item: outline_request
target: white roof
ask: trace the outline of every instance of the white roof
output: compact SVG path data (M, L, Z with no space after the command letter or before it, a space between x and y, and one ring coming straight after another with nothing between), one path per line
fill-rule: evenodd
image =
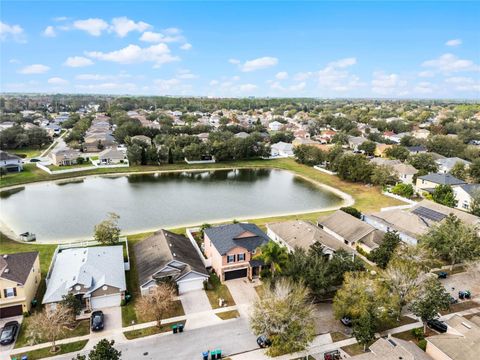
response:
M43 304L61 301L65 295L69 292L72 287L78 285L83 286L86 295L105 285L118 288L121 291L125 291L126 287L123 254L123 246L100 246L98 247L74 248L61 250L54 259L53 269L48 280L47 289L43 299Z
M272 150L273 149L284 151L292 151L293 149L293 145L289 143L281 142L279 142L272 145L271 146Z

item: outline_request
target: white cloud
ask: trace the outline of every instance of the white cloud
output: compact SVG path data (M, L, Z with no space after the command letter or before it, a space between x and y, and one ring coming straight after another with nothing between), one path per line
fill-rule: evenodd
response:
M248 83L246 84L242 84L238 86L238 90L241 92L245 93L251 92L257 89L257 85Z
M166 37L163 34L149 31L146 31L141 35L140 40L140 41L149 42L155 43L162 42L162 39Z
M211 80L209 83L210 86L215 86L219 84L219 81L217 80Z
M44 30L42 34L46 37L55 37L57 35L53 26L47 26Z
M306 82L299 82L301 83L291 85L289 88L290 91L300 91L304 90L306 86Z
M422 71L418 73L418 76L423 78L434 77L435 75L436 74L432 71L428 71L429 70L425 71Z
M249 60L242 64L239 64L240 70L244 72L250 72L258 70L272 67L278 64L278 59L274 57L270 57L266 56L268 57L263 57L250 60ZM231 61L236 59L232 59L229 61L233 64L237 63Z
M109 82L105 83L85 84L76 85L76 89L77 88L84 91L88 91L94 93L109 93L113 92L125 94L131 92L137 91L137 85L133 83Z
M194 79L199 77L191 72L190 70L186 69L181 69L183 70L179 70L178 73L177 78L180 79Z
M414 92L422 94L428 94L433 93L434 89L434 85L432 83L428 82L421 82L417 84L416 84L413 90L414 90Z
M288 78L288 73L284 71L280 72L278 72L275 76L275 78L279 80L283 80Z
M451 39L453 40L449 40L444 44L447 46L454 47L458 46L462 44L462 40L460 39Z
M372 92L383 95L398 95L405 94L407 83L405 80L401 79L399 75L394 73L388 74L382 71L378 71L373 74L372 87Z
M34 64L27 66L19 70L19 73L24 74L41 74L45 73L50 70L50 67L40 64Z
M235 65L240 64L240 60L232 58L228 60L228 62Z
M10 39L17 42L22 43L26 42L26 40L23 28L19 25L10 25L1 21L0 22L0 40L4 41Z
M102 80L117 81L121 79L130 78L133 76L123 72L116 75L94 74L90 74L88 73L76 75L75 78L76 80L89 81L104 81Z
M107 53L96 51L86 52L86 55L93 58L105 61L110 61L124 64L128 64L146 62L154 62L156 66L160 66L162 64L180 60L179 58L171 55L169 47L165 43L161 43L145 48L141 48L140 46L131 44L121 49Z
M327 65L328 67L341 68L345 68L356 64L356 58L352 57L348 58L346 58L340 59L336 61L331 62Z
M466 77L450 77L445 79L445 84L446 82L449 86L453 86L454 90L459 91L467 91L480 92L480 80L476 80L472 78Z
M54 85L63 85L68 84L68 81L62 78L58 77L52 77L47 80L48 83Z
M169 91L171 90L181 83L182 82L178 79L174 78L170 79L156 79L154 82L155 86L161 91Z
M341 59L328 63L327 66L316 73L318 80L318 85L322 88L339 92L346 92L350 90L364 86L365 84L361 82L359 77L349 72L346 68L347 68L356 64L356 58L351 57Z
M312 72L299 72L294 75L294 80L299 81L303 81L308 79L314 75L314 73Z
M103 31L107 29L109 27L107 22L102 19L98 18L91 18L83 20L78 20L73 23L73 27L79 30L85 31L86 32L93 36L100 36Z
M190 43L186 43L182 45L181 44L180 49L185 50L189 50L193 47L192 46Z
M125 37L128 33L132 31L143 32L152 27L151 25L142 21L136 22L126 17L120 17L112 19L112 24L110 30L116 33L120 37Z
M72 67L82 67L89 66L94 64L92 60L85 57L77 56L73 56L75 57L68 57L66 61L64 63L65 66Z
M458 58L456 55L449 53L440 56L439 58L426 61L422 63L422 66L431 68L437 71L445 73L459 72L464 71L480 71L480 66L475 64L473 61Z
M59 22L65 21L68 20L68 17L64 16L59 16L61 17L57 17L53 18L54 21Z

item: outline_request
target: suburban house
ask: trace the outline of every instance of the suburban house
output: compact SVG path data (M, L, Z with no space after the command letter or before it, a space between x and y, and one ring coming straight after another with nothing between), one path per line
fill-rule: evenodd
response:
M307 250L315 243L320 243L324 249L324 253L330 257L337 251L341 249L353 254L353 249L317 226L309 222L301 220L293 220L282 222L267 224L267 234L269 238L283 246L285 246L291 252L297 247Z
M426 348L426 352L433 360L455 360L478 359L480 348L480 316L476 315L468 320L463 316L455 315L446 322L448 326L446 333L431 336L426 338L427 343Z
M115 145L115 139L111 134L103 132L97 133L92 133L88 135L84 138L84 142L83 147L85 152L100 152L103 148L111 147Z
M71 149L64 149L66 150L61 150L55 151L50 153L49 156L53 165L60 166L64 166L75 165L77 162L77 158L81 157L81 153L77 150Z
M294 156L293 148L293 144L283 142L279 142L272 145L271 146L271 157L290 157Z
M348 138L348 142L349 148L353 150L354 151L359 151L358 148L359 146L368 140L367 138L356 136L358 137L351 136L349 137Z
M187 237L161 229L151 236L135 245L134 250L139 281L141 292L144 295L149 293L151 287L155 287L158 282L163 281L173 281L178 287L179 294L194 290L199 290L203 289L204 281L208 280L209 275L206 270L200 254L197 249Z
M240 223L211 227L204 230L204 249L206 257L212 260L212 267L221 280L225 281L238 278L243 278L247 277L250 279L259 276L262 265L262 262L253 258L258 248L270 241L268 237L256 224Z
M281 130L284 125L284 124L281 123L277 121L274 121L268 124L269 128L272 131L277 131Z
M402 164L402 162L400 160L396 159L391 159L376 157L375 157L370 160L370 162L373 164L379 166L390 166L392 167L396 165Z
M436 186L441 185L445 185L456 186L465 184L465 181L459 179L448 173L442 173L444 174L436 173L431 173L426 175L418 177L416 181L416 186L417 190L421 190L431 192L435 189Z
M394 145L378 143L377 144L374 155L380 157L382 157L386 156L384 154L386 150L391 148Z
M432 357L429 356L414 343L410 341L403 340L389 335L387 338L380 338L373 343L369 348L370 352L365 353L351 357L352 360L396 360L400 359L409 360L432 360Z
M417 239L422 235L428 232L431 227L442 221L451 213L467 224L474 226L480 225L480 218L466 212L455 209L427 200L423 200L411 208L407 209L391 209L367 215L364 216L364 221L382 231L397 231L402 241L413 246L417 244Z
M99 164L102 165L111 165L115 164L126 163L128 162L127 157L125 152L116 148L107 148L99 153L98 158L99 156Z
M464 185L454 186L453 190L455 194L455 198L457 201L457 208L468 211L470 210L474 195L480 194L480 184L462 184Z
M31 311L32 301L35 297L39 285L41 280L40 261L38 252L25 252L19 253L0 255L0 318L4 318L21 315L25 312Z
M410 147L406 147L410 154L415 155L421 153L426 153L427 151L426 147L422 146L412 146Z
M377 229L373 226L341 210L338 210L324 219L320 218L317 222L318 226L338 240L351 247L354 249L358 246L367 252L369 252L379 246L383 240L384 232Z
M19 172L23 170L22 160L19 156L11 154L7 152L0 150L0 168L5 169L5 171L10 172Z
M411 134L414 138L419 139L427 139L430 134L430 131L426 129L418 129L413 131L412 130Z
M396 164L392 166L398 177L401 182L407 184L412 184L413 186L413 180L414 176L418 173L418 170L411 165L410 164L400 163L401 164Z
M125 269L123 251L123 246L97 246L93 247L84 247L61 249L54 256L46 280L47 288L42 303L53 309L67 294L72 294L81 300L84 308L88 310L92 310L116 306L120 306L126 292Z
M438 166L438 172L441 173L449 173L457 163L464 165L468 168L471 164L470 162L457 157L450 157L452 158L448 158L438 159L435 161Z
M131 141L138 141L143 143L149 146L152 144L152 141L150 137L143 135L138 135L130 137Z

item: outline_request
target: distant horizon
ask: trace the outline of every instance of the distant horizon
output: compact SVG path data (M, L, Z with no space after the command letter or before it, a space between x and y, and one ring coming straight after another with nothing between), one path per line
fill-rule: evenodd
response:
M0 91L11 93L35 93L108 94L138 96L174 96L226 98L262 97L281 98L301 97L316 98L433 99L465 99L480 100L480 28L478 24L480 2L442 1L391 1L253 2L217 1L213 2L91 1L6 1L1 2L0 37L3 55L0 61Z

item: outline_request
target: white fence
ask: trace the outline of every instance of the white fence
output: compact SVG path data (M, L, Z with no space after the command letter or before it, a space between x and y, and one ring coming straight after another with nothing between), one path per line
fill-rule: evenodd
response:
M98 169L99 168L118 168L129 167L129 164L124 164L104 165L98 165L94 164L91 166L87 166L68 169L62 170L53 170L49 169L46 165L42 164L39 162L37 162L36 165L38 168L52 175L63 174L68 173L79 172Z
M317 165L313 168L317 170L323 172L330 175L335 175L338 173L330 171L324 168Z
M210 267L212 266L211 259L207 259L204 255L197 243L193 235L193 233L201 231L202 230L199 227L195 228L190 228L186 229L186 234L189 239L199 255L203 262L205 267Z
M402 201L407 203L409 205L402 205L389 207L381 208L380 211L385 211L397 209L408 209L412 207L418 203L412 200L395 194L388 192L383 191L382 194L389 197Z
M187 160L187 158L184 158L184 161L188 164L211 164L216 162L215 159L207 160Z

